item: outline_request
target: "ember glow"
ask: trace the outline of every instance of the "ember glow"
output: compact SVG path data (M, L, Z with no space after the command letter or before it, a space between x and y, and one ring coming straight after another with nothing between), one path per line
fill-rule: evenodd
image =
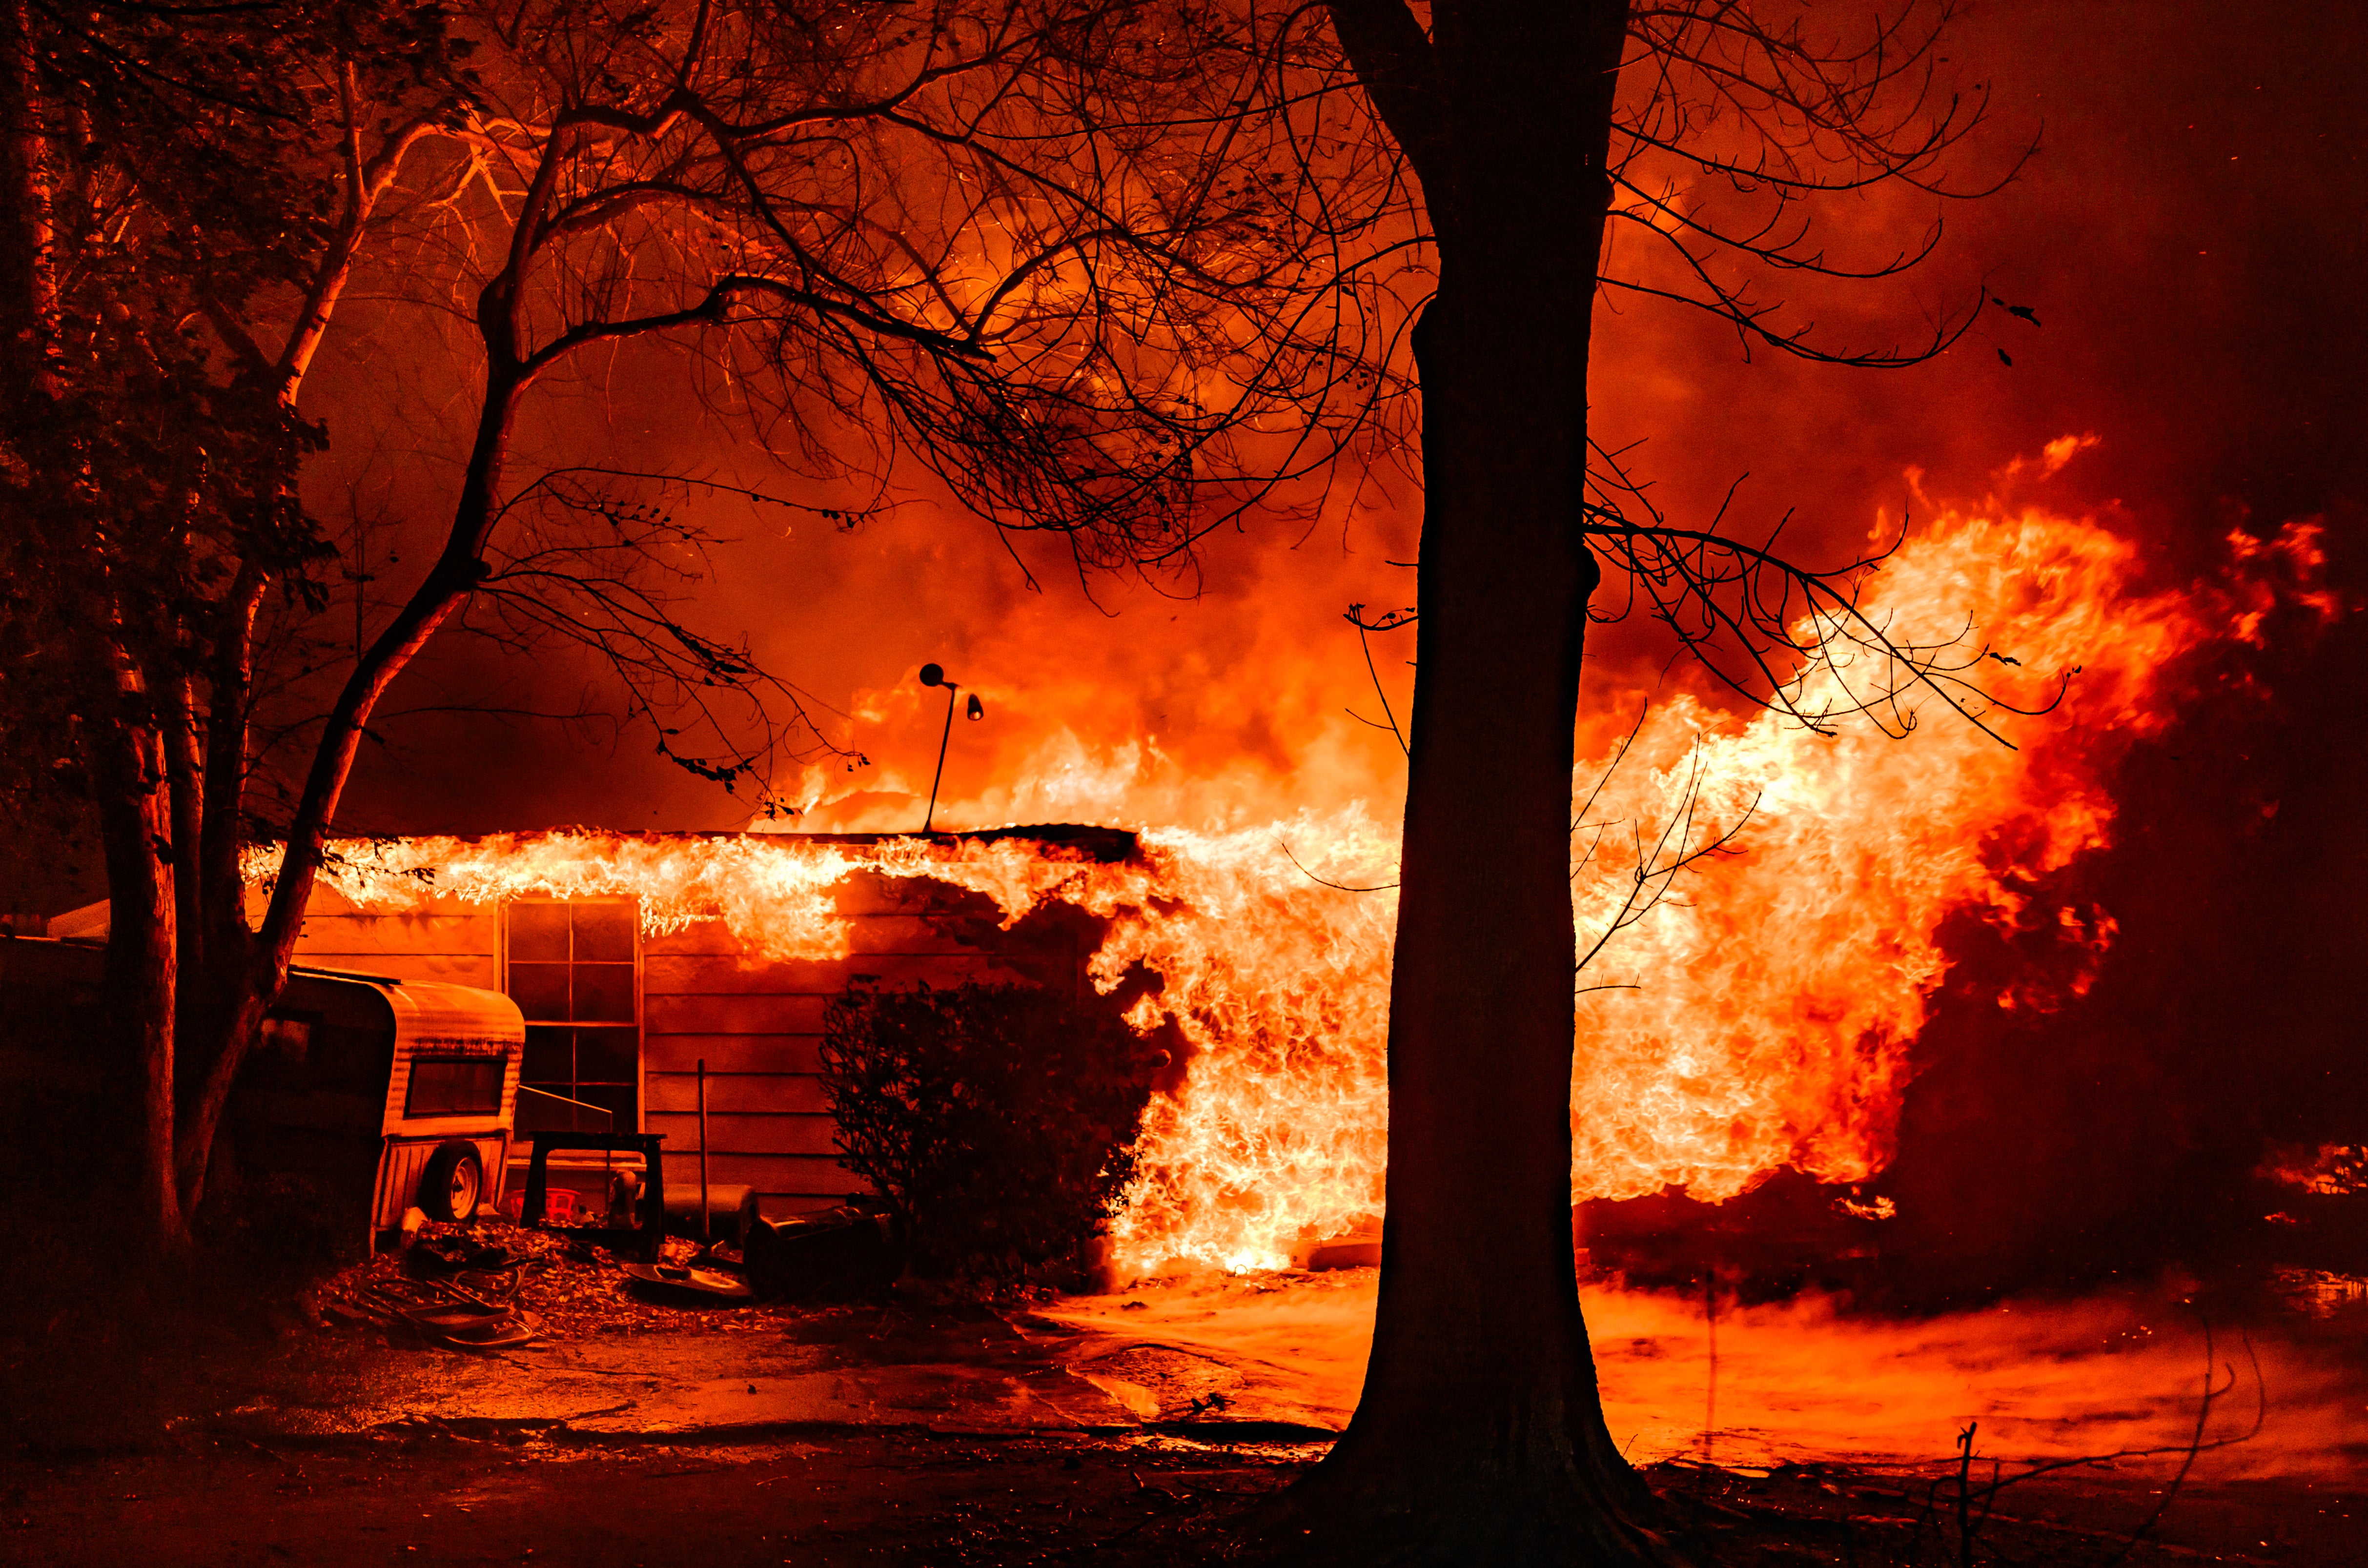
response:
M1861 1182L1885 1165L1927 1002L1947 966L1937 933L1958 912L2074 944L2092 974L2115 937L2111 909L2038 906L2024 890L2033 879L2111 842L2112 763L2175 711L2178 660L2214 639L2251 639L2269 603L2269 564L2305 581L2318 561L2312 531L2295 528L2266 547L2239 540L2228 581L2180 589L2143 589L2136 546L2096 522L1994 507L1946 514L1919 531L1869 580L1863 608L1900 642L1953 646L2003 707L1977 710L2010 746L1914 689L1879 716L1904 739L1861 715L1820 734L1770 712L1738 718L1681 695L1655 704L1634 736L1577 770L1573 799L1588 803L1573 836L1573 898L1582 952L1618 921L1642 860L1736 829L1727 852L1692 868L1581 971L1573 1095L1573 1199L1682 1188L1705 1200L1730 1198L1788 1165L1831 1183ZM1385 1159L1385 1043L1396 829L1353 799L1261 824L1201 831L1141 820L1146 742L1099 760L1064 730L1027 775L1064 818L1135 823L1144 849L1138 863L1104 866L1014 842L891 840L872 846L756 834L702 839L584 833L340 843L322 878L362 907L393 911L444 898L632 894L653 933L720 918L754 955L774 960L843 956L848 937L830 890L853 870L929 877L990 896L1011 922L1048 897L1074 903L1109 922L1090 971L1106 989L1140 962L1165 981L1133 1016L1139 1028L1172 1017L1192 1051L1179 1089L1153 1102L1143 1131L1143 1174L1112 1227L1121 1263L1146 1271L1178 1263L1238 1270L1282 1266L1296 1242L1338 1234L1382 1211ZM1804 674L1798 705L1814 709L1875 676L1861 664ZM2008 989L1999 1006L2047 1006L2044 990Z

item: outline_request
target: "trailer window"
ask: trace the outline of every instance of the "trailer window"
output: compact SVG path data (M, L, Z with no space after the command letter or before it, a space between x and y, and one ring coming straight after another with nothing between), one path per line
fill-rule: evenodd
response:
M404 1114L406 1118L497 1115L500 1108L506 1058L415 1058L406 1091Z

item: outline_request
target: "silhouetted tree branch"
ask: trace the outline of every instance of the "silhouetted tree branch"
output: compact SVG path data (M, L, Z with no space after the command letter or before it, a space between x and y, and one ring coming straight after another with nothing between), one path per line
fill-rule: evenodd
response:
M249 8L7 10L5 127L14 225L1 244L12 381L6 474L28 569L1 622L12 739L56 766L17 781L87 794L107 825L117 980L149 1082L146 1210L167 1246L182 1243L228 1089L284 974L349 772L391 684L474 604L497 639L569 636L604 660L675 761L727 786L758 785L773 756L816 744L793 691L680 614L681 577L707 536L599 485L515 478L514 426L535 388L630 348L678 349L712 408L818 472L860 471L840 441L868 427L876 480L909 456L1006 528L1061 536L1081 567L1175 568L1201 533L1343 449L1383 380L1341 349L1340 328L1379 289L1338 244L1308 250L1276 163L1304 130L1243 114L1235 92L1267 68L1276 19L1185 4L949 0L924 9L691 3L611 13L573 6L300 7L262 0ZM472 419L440 544L384 608L362 614L363 584L392 563L355 560L356 652L296 630L329 610L333 546L297 501L297 477L325 435L299 414L301 388L358 290L380 312L423 305L453 330L437 347L475 370ZM247 929L240 857L259 835L286 846L257 930ZM256 787L263 751L289 764L283 816ZM1279 449L1258 422L1311 408Z

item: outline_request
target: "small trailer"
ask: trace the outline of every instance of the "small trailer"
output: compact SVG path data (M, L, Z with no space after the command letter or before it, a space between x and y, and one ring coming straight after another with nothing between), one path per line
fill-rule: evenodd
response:
M340 1229L364 1218L372 1247L415 1206L435 1220L466 1221L498 1200L514 1130L526 1025L518 1005L498 992L463 985L298 968L265 1020L262 1036L243 1066L212 1153L209 1187L227 1195L273 1182L302 1184L318 1194ZM44 1093L53 1135L67 1134L55 1121L105 1119L92 1108L124 1098L108 1093L98 1021L105 949L97 942L12 937L0 942L0 1073ZM82 1136L105 1142L110 1130L94 1125Z
M244 1170L333 1172L355 1170L365 1150L370 1156L369 1233L373 1244L416 1205L432 1221L466 1221L498 1200L514 1128L525 1027L518 1005L497 992L448 983L313 971L293 972L245 1069L226 1121Z

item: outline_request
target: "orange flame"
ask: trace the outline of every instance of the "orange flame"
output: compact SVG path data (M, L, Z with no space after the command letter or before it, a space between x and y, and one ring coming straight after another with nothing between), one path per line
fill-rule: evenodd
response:
M1988 715L2017 751L1928 699L1911 733L1896 739L1861 719L1827 739L1771 712L1735 724L1682 699L1659 710L1635 744L1648 767L1614 775L1596 816L1654 824L1682 812L1690 780L1699 779L1696 810L1721 825L1743 823L1736 858L1691 875L1675 896L1623 934L1593 983L1634 985L1582 995L1574 1080L1574 1187L1577 1197L1634 1197L1674 1184L1708 1201L1731 1197L1787 1164L1831 1183L1864 1180L1887 1161L1911 1043L1946 963L1935 938L1943 917L1968 905L2006 920L2024 914L2017 883L2107 844L2113 814L2103 770L2123 744L2165 722L2154 687L2164 665L2203 634L2189 595L2133 596L2136 548L2100 528L2029 512L1998 524L1952 515L1895 556L1872 583L1864 608L1902 643L1950 643L1971 623L1989 688L2026 708L2045 703L2060 672L2077 672L2059 706L2041 718ZM1577 901L1582 932L1605 926L1635 872L1634 840L1609 834ZM1812 668L1797 699L1805 709L1843 697L1830 670ZM2086 927L2095 913L2066 909L2058 917Z
M1905 740L1857 720L1822 736L1769 713L1738 720L1681 697L1656 707L1619 761L1584 766L1575 780L1592 809L1573 839L1573 898L1582 948L1625 924L1581 975L1573 1095L1573 1198L1637 1196L1673 1183L1707 1200L1731 1197L1787 1165L1827 1181L1862 1180L1888 1159L1912 1042L1947 962L1935 938L1944 917L1967 908L2007 924L2044 917L2074 928L2099 956L2114 931L2108 911L2032 911L2018 884L2108 843L2115 811L2104 780L2122 748L2167 722L2166 665L2209 637L2256 637L2270 590L2260 586L2141 593L2135 546L2097 524L2027 511L1997 521L1952 513L1896 553L1870 584L1865 608L1900 641L1947 644L1972 625L1987 686L2021 708L2044 706L2062 672L2078 671L2062 703L2040 718L1991 714L2013 750L1930 700ZM1385 1155L1385 1037L1397 831L1355 801L1252 828L1144 827L1139 864L1082 864L1015 842L890 840L875 846L827 844L761 834L701 839L581 833L340 843L322 878L365 909L415 908L431 899L633 894L653 933L720 918L755 958L843 957L848 937L829 890L856 869L939 879L990 896L1011 922L1045 898L1069 901L1110 920L1090 972L1107 988L1138 960L1164 977L1164 992L1137 1005L1138 1028L1171 1017L1194 1051L1179 1088L1152 1104L1141 1135L1142 1175L1112 1224L1121 1261L1146 1270L1173 1259L1236 1269L1281 1266L1297 1240L1337 1233L1381 1210ZM1133 815L1152 747L1130 744L1099 759L1065 731L1052 739L1030 799L1072 818ZM1734 855L1694 869L1670 896L1627 922L1622 912L1670 823L1684 844L1735 828ZM2305 578L2317 555L2306 528L2251 551L2281 553ZM1839 695L1820 667L1803 676L1802 707ZM248 875L267 881L277 857L262 854Z

